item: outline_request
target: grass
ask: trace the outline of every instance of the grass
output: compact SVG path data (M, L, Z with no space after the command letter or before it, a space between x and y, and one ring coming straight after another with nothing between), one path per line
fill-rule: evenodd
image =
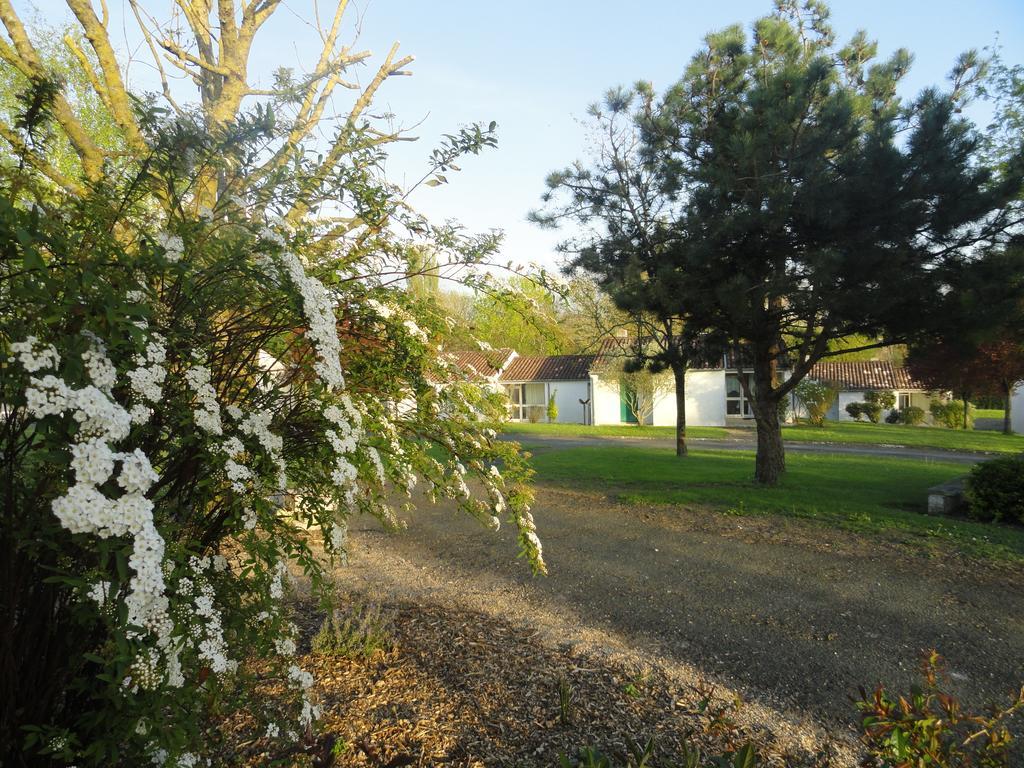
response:
M503 433L512 434L575 437L618 437L675 439L675 427L653 426L639 426L626 424L612 425L552 424L546 423L506 422L499 427ZM729 431L720 427L687 427L687 437L702 438L725 439L729 437Z
M1024 453L1024 436L1003 434L991 431L965 431L934 427L880 424L861 422L827 422L823 429L804 424L783 426L783 437L788 441L852 444L901 445L911 447L987 453ZM518 435L581 437L636 437L672 440L675 436L675 428L662 426L605 425L505 423L500 428L504 433ZM688 427L687 437L698 438L725 439L735 435L737 430L730 431L719 427ZM754 440L754 432L749 430L749 439Z
M975 418L998 419L1003 419L1005 412L1003 409L981 409L979 408L974 411Z
M779 486L765 490L752 482L753 454L739 451L694 451L686 460L678 460L669 450L634 446L600 446L548 451L532 457L538 481L614 492L627 502L707 508L731 515L778 515L814 521L819 524L863 533L891 535L929 549L942 541L971 556L1024 563L1024 529L924 514L927 488L965 473L965 466L946 462L881 459L873 457L793 454L786 457L788 470Z
M819 428L806 424L787 425L783 429L783 438L788 441L826 442L846 444L878 444L962 451L1001 453L1015 453L1024 452L1024 435L1007 435L992 431L955 430L939 427L878 424L863 422L826 422L825 427Z

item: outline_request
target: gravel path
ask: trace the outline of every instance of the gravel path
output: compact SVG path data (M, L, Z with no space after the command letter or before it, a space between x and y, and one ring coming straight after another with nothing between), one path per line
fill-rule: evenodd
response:
M405 533L388 535L368 519L352 526L351 564L339 572L342 581L361 591L478 609L533 627L541 641L608 653L640 656L684 680L710 679L745 696L749 717L801 740L821 725L832 734L850 734L854 718L848 696L881 680L904 689L914 680L918 651L935 646L947 659L951 671L950 690L975 703L1004 698L1024 680L1024 600L1022 571L950 557L928 557L895 541L830 530L794 519L737 517L680 508L625 506L602 494L541 486L534 510L551 575L534 579L515 553L510 530L492 536L473 521L430 506L414 514Z

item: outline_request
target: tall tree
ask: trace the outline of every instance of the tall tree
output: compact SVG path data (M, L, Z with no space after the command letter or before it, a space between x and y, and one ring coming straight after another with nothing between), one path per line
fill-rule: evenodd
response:
M704 327L696 320L696 302L690 303L685 277L665 255L673 250L673 234L667 224L679 215L678 204L661 186L657 164L645 156L638 114L649 113L653 94L648 86L641 84L632 89L611 89L600 104L589 107L594 150L587 163L580 161L548 176L543 209L530 214L532 219L541 226L554 227L566 223L580 227L580 232L559 246L569 257L565 271L590 275L627 317L631 336L619 349L632 369L647 367L652 373L672 370L676 405L676 455L686 456L685 374L704 335Z
M1014 246L990 252L983 257L950 270L945 281L955 288L947 292L938 304L927 334L917 334L910 347L908 364L916 378L938 389L951 390L964 401L966 421L967 400L977 396L999 396L1004 404L1004 432L1010 433L1012 394L1017 383L1024 379L1024 247Z
M932 87L905 104L896 91L912 60L905 49L875 64L876 45L861 31L845 46L837 47L825 4L816 0L777 0L775 12L755 22L751 40L738 25L708 35L682 77L650 111L645 122L645 152L657 164L664 189L682 204L673 224L673 248L663 254L707 300L713 312L712 324L724 332L753 372L752 402L757 429L756 480L774 485L786 468L778 405L838 340L860 333L876 340L865 347L898 342L930 320L932 309L952 287L943 281L946 266L969 262L1021 222L1020 207L1010 204L1021 190L1021 156L1019 151L996 173L980 161L980 136L960 110L983 68L975 54L963 54L955 64L948 93ZM783 361L791 368L788 379L779 374Z

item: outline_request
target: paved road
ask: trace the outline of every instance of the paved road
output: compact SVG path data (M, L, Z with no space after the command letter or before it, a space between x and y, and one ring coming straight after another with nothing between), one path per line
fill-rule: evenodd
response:
M636 507L591 491L541 486L534 511L550 571L548 578L533 578L515 553L513 534L505 528L495 537L471 520L431 507L412 516L407 532L390 538L372 523L353 524L350 565L339 576L368 590L456 603L529 624L547 639L595 648L626 648L685 670L690 679L708 676L768 711L825 723L830 728L849 728L855 719L848 698L858 686L883 680L905 688L913 681L919 651L934 646L949 659L952 690L975 703L1003 698L1024 681L1024 598L1023 571L968 561L941 550L931 556L883 536L867 537L784 518L735 517L684 508Z
M785 446L787 452L871 456L902 459L933 460L967 464L974 464L992 457L992 454L890 445L794 442L786 441ZM603 445L632 445L663 448L674 448L674 441L664 439L597 436L589 437L567 437L531 434L509 434L502 439L517 441L528 446L542 446L549 449ZM737 438L723 439L701 438L688 438L688 444L692 449L754 451L757 444L752 440Z

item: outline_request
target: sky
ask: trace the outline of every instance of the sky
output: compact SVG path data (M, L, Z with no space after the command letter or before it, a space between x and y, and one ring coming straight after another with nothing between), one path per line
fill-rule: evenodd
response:
M647 79L661 92L677 80L706 33L738 22L746 26L771 10L772 0L635 0L631 3L575 0L525 0L515 3L488 0L351 0L347 14L349 38L358 33L357 48L369 48L376 55L358 77L367 82L395 40L401 43L400 54L415 54L411 77L391 77L380 90L374 111L394 113L420 140L393 147L387 170L394 181L411 183L423 174L428 156L442 134L476 122L498 122L499 148L465 160L444 186L420 188L411 199L414 206L435 220L455 219L471 231L503 230L502 260L556 265L556 244L567 234L542 230L525 220L528 212L539 205L546 174L584 156L584 111L610 87ZM969 48L981 49L999 42L1009 63L1024 63L1024 0L833 0L831 21L841 42L863 28L879 45L880 58L903 46L914 54L914 65L904 83L904 96L911 96L929 85L942 84L958 53ZM313 26L313 0L286 0L254 44L251 84L267 86L277 66L307 67L319 50ZM122 15L128 12L127 2L109 0L113 30L128 30L113 37L127 60L139 43ZM46 22L57 26L68 14L61 0L36 0L35 6ZM144 65L132 63L129 74L136 87L154 89L153 76ZM170 0L142 0L143 6L160 18L171 6ZM328 0L321 7L322 16L334 11ZM15 1L16 8L27 9L27 0Z

